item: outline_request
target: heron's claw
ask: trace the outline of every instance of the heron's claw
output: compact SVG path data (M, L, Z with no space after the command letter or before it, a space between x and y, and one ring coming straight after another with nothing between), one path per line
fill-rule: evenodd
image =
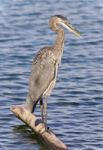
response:
M54 134L52 130L48 127L45 129L45 132L49 132L47 133L52 134L53 133Z
M47 124L45 124L45 132L48 132L49 130L49 126L48 128Z

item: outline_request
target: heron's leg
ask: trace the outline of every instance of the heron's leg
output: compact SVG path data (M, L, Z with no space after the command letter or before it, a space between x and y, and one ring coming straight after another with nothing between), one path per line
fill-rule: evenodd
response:
M40 98L40 104L41 112L42 120L44 123L44 107L43 100L44 99Z
M47 123L47 97L45 97L44 100L44 120L45 126L45 130L48 130Z

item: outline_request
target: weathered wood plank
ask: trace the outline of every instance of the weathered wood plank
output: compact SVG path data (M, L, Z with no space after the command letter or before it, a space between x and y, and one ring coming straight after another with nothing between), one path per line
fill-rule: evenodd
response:
M31 113L27 110L21 107L17 107L16 104L14 107L13 105L10 109L16 116L31 128L37 135L44 145L50 149L51 150L67 150L67 148L65 144L59 139L57 137L49 128L48 131L45 131L45 128L44 123L33 114Z

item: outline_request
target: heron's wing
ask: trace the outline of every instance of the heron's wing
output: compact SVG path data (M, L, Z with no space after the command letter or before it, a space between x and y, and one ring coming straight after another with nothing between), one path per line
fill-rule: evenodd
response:
M56 72L55 68L56 70L55 66L56 68L55 63L55 59L54 61L52 53L50 54L51 53L46 51L46 53L44 52L41 53L37 55L37 56L34 60L33 62L31 74L30 78L29 89L29 94L33 101L37 101L37 100L44 92L48 87L52 81L53 79L54 81L55 75L55 70Z

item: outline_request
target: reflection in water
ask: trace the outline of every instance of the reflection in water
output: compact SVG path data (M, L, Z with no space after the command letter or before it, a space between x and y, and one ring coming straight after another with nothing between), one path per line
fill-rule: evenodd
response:
M36 138L36 134L35 136L34 132L32 132L32 130L25 125L21 125L17 126L14 126L13 129L13 134L18 134L19 132L19 136L23 138L24 140L24 138L28 140L28 143L37 144Z
M38 137L37 139L36 135L28 126L24 125L16 125L18 126L14 126L12 132L13 130L13 134L16 134L21 133L19 135L22 139L26 139L27 140L29 144L33 144L35 148L35 144L39 144L37 143L41 141L38 141ZM48 150L43 146L42 145L42 143L38 143L41 145L39 148L39 150Z

